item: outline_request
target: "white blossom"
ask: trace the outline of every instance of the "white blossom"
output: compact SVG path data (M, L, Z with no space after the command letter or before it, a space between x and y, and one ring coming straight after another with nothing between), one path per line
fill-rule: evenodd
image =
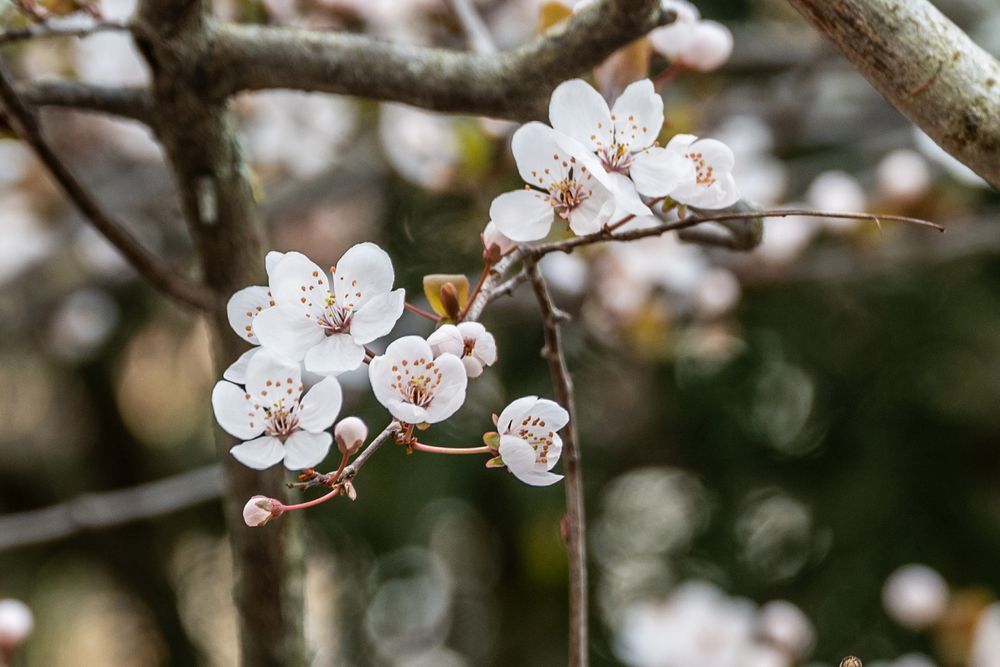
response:
M334 431L334 436L342 454L350 454L358 450L367 438L368 433L368 429L364 421L354 415L343 419L336 424Z
M901 625L912 630L922 630L932 625L939 620L946 610L949 598L949 591L947 583L939 573L930 567L919 564L909 564L898 569L887 579L882 592L883 603L888 614Z
M664 9L673 9L678 16L673 23L653 31L648 36L652 48L673 62L693 70L704 72L715 70L728 60L733 50L733 37L728 28L714 21L702 20L698 11L691 3L675 0L664 0L662 4Z
M921 154L909 149L897 149L884 156L876 168L876 180L880 193L893 202L910 203L922 198L931 186L931 175L927 161Z
M402 313L404 306L403 289L392 290L394 272L389 255L375 244L361 243L350 248L339 261L332 274L332 285L324 271L301 253L290 252L274 266L270 279L270 291L275 305L257 314L252 323L253 332L265 348L273 348L290 359L304 362L305 370L330 376L360 367L365 357L365 344L389 333Z
M369 375L376 398L399 421L411 424L435 423L445 420L456 412L464 402L468 379L464 366L458 356L449 353L435 357L429 343L419 336L405 336L394 341L387 348L384 354L373 359L369 367Z
M505 255L516 247L517 243L503 234L497 227L495 223L490 221L484 229L481 236L484 247L489 252L493 246L497 247L499 256Z
M1000 603L994 603L983 610L976 625L969 663L969 667L1000 667Z
M427 339L436 358L443 354L453 354L461 359L468 377L475 378L481 375L485 367L493 364L497 359L497 350L494 338L480 322L463 322L457 325L443 325L433 332Z
M815 631L809 619L795 604L782 600L776 600L764 604L760 609L758 621L761 635L794 657L803 658L807 656L811 650L815 641Z
M333 424L341 408L342 392L336 378L325 378L303 395L300 365L285 359L266 348L254 356L248 364L246 390L228 381L219 381L213 390L212 401L216 417L221 427L232 435L245 441L229 450L237 460L251 468L263 470L283 460L287 469L296 470L315 466L327 456L333 437L325 430Z
M547 235L555 216L566 220L574 234L585 234L599 231L610 218L616 207L613 182L593 154L577 141L539 122L532 122L521 127L513 134L512 151L521 177L528 184L525 189L504 193L493 200L490 210L490 218L500 232L514 241L523 242L541 239Z
M633 82L621 94L610 109L603 97L590 85L578 78L561 83L552 94L549 110L551 124L554 129L575 139L596 155L615 184L619 208L632 215L650 215L650 210L637 195L642 194L653 196L672 189L693 170L693 165L678 153L653 154L646 150L654 146L664 121L663 102L649 79Z
M497 427L500 439L499 452L503 462L515 477L531 486L548 486L561 480L562 476L550 472L561 455L562 441L557 432L569 422L569 413L554 401L533 396L526 396L513 401L501 413L497 421Z
M34 620L33 615L29 607L21 601L9 598L0 600L0 658L6 652L11 651L25 641L31 633L34 627Z
M632 172L641 171L639 167L652 166L664 162L676 160L678 156L690 162L693 167L675 187L654 187L657 182L655 178L650 178L644 192L650 196L669 196L680 203L704 209L718 209L730 206L740 198L732 173L735 163L734 155L726 145L715 139L701 139L691 134L678 134L673 137L664 148L653 148L649 150L650 158L634 168ZM647 181L644 175L633 173L633 179Z

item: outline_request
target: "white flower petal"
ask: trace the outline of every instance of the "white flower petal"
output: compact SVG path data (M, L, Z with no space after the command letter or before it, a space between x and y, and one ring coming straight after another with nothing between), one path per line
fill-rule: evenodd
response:
M521 481L532 486L546 486L556 483L563 477L537 468L535 450L526 442L519 438L511 436L501 436L499 448L500 456L511 473Z
M274 269L281 260L284 259L286 253L275 251L269 251L265 257L265 268L270 280L270 277Z
M682 153L654 147L635 155L630 170L630 175L637 191L642 194L649 197L660 197L669 196L682 180L693 181L695 177L694 165L688 160L684 158Z
M246 391L255 399L259 399L266 406L272 405L283 399L287 403L297 403L301 395L302 389L300 365L266 349L253 356L248 365Z
M264 470L281 461L285 455L285 451L280 440L271 436L264 436L233 447L230 452L240 463L256 470Z
M332 441L332 435L328 432L312 433L300 430L293 433L284 443L284 463L286 468L290 470L299 470L316 466L325 459L330 449Z
M251 286L238 291L231 297L227 304L227 314L230 325L236 333L249 342L257 344L258 340L253 331L252 322L257 315L274 304L267 287L259 286Z
M596 151L602 146L609 146L612 142L611 132L612 128L611 113L605 100L595 89L581 79L572 79L561 84L554 90L550 99L549 116L551 124L554 129L575 139L591 151Z
M355 342L364 344L388 334L401 316L404 309L405 292L402 288L387 293L377 294L366 301L353 315L350 326L350 333Z
M427 413L425 409L404 401L397 397L392 397L384 404L394 418L404 423L415 424L423 423L427 421Z
M616 172L609 175L614 184L616 204L615 213L623 211L627 214L631 214L637 216L647 216L652 214L651 210L640 198L634 183L628 176Z
M569 225L572 231L578 235L584 235L599 231L610 219L616 207L616 199L614 193L597 182L592 182L592 189L591 194L569 213Z
M493 200L490 209L490 220L500 232L515 242L524 242L542 239L549 233L553 219L553 210L547 194L535 190L523 189L501 194Z
M430 345L435 358L443 354L450 354L460 357L464 354L465 344L463 336L459 327L451 324L447 324L441 326L433 332L427 339L428 344Z
M445 354L434 360L433 364L441 374L439 384L434 390L434 398L425 408L427 412L426 422L431 423L437 423L451 417L464 403L468 379L464 366L459 358L453 355Z
M461 361L465 369L466 374L468 378L477 378L482 374L484 367L482 363L474 357L470 356L461 357Z
M300 429L311 432L319 432L331 427L338 415L342 406L342 391L339 383L334 377L327 377L309 389L301 399L298 414Z
M614 121L616 143L627 145L633 151L646 148L652 145L658 136L664 122L663 100L656 92L652 83L648 78L630 84L617 99L611 111Z
M324 338L305 353L304 364L308 371L324 375L333 375L349 371L359 367L363 363L365 356L364 346L360 345L348 334L335 334Z
M333 290L336 297L336 304L343 308L358 308L372 298L390 291L394 281L394 272L391 260L388 254L374 243L366 242L352 246L340 259L333 274Z
M569 169L568 159L558 141L560 134L548 126L536 121L521 126L513 135L511 149L521 177L526 183L547 190L553 181L557 182L564 179Z
M300 253L296 252L287 252L282 259L274 264L269 274L270 291L275 302L280 306L293 306L302 308L314 315L321 313L325 304L325 300L329 293L329 284L325 272L316 264Z
M260 410L254 408L254 402L247 398L247 393L235 384L225 381L219 381L215 386L212 393L212 404L216 419L221 427L227 432L238 438L245 439L253 438L261 434L266 426Z
M321 325L304 310L295 306L286 306L278 305L263 311L254 321L254 331L263 347L272 349L293 360L302 360L309 349L324 339L325 334Z
M537 396L532 395L523 397L515 400L505 407L498 417L497 425L498 431L502 433L511 431L514 423L520 420L528 411L539 400Z
M224 379L237 384L242 385L246 385L246 375L250 361L255 354L263 348L260 347L253 347L245 352L225 370L223 377Z

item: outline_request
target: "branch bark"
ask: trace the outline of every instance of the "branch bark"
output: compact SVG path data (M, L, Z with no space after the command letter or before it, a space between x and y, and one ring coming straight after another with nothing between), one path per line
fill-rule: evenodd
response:
M318 91L405 103L438 111L466 113L502 118L525 119L546 117L549 94L560 82L593 68L613 52L649 31L674 19L674 12L664 12L656 0L605 0L587 8L543 36L514 51L496 55L480 55L391 43L363 36L296 29L224 24L213 28L211 56L203 62L207 91L218 100L241 91L279 88Z
M0 101L15 129L24 141L31 146L42 163L67 196L82 214L129 262L149 283L180 304L198 309L205 309L211 307L213 300L210 293L199 284L187 278L162 262L146 250L120 223L105 212L93 196L80 183L55 153L42 134L42 130L33 111L18 94L4 64L0 61Z
M569 667L585 667L589 664L588 649L588 576L586 554L586 526L578 433L573 383L565 358L559 323L566 317L555 305L536 261L530 254L525 254L524 260L526 272L534 290L543 320L545 346L541 354L548 363L556 399L569 413L570 419L563 433L563 464L566 504L565 529L564 535L569 564Z
M127 118L141 122L147 125L153 125L155 118L153 99L147 90L135 87L113 87L94 85L71 81L42 81L34 83L21 85L17 89L25 102L35 107L59 107L89 111Z
M947 151L972 169L996 188L1000 190L1000 63L981 48L926 0L788 0L791 4L832 41L887 101L918 126Z
M208 60L209 6L199 0L142 0L132 31L153 75L152 93L157 111L171 122L157 123L155 129L173 170L184 213L198 252L206 286L216 294L216 305L207 316L213 333L215 365L218 376L247 346L230 330L225 307L227 297L240 288L263 282L262 233L256 205L231 116L224 100L211 100L202 95L203 66ZM249 528L243 522L242 507L248 497L259 493L286 501L289 495L281 465L259 473L240 464L228 452L236 441L217 427L216 446L227 482L224 508L234 560L236 608L239 616L241 663L244 667L303 667L307 664L303 632L303 547L299 517L293 516L262 528Z

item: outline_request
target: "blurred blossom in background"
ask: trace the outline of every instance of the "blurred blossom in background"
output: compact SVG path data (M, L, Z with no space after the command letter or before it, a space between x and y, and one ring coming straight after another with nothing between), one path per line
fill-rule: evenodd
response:
M946 224L943 236L895 225L804 216L763 221L761 244L747 254L673 235L548 255L541 265L561 307L574 318L563 332L578 394L588 512L594 618L592 664L596 667L834 667L849 653L876 667L1000 667L1000 275L999 196L895 112L783 2L772 0L667 1L682 17L641 44L643 77L683 63L660 88L667 117L660 144L679 132L711 136L728 143L736 158L733 174L745 201L760 205L917 216ZM211 344L204 323L148 290L114 249L78 219L23 145L4 134L0 149L0 519L90 494L130 487L211 465ZM463 457L421 457L387 447L357 481L358 501L326 504L305 516L307 630L315 666L457 667L564 664L567 566L559 531L563 490L529 488ZM357 241L378 241L393 257L397 282L422 308L421 277L432 272L478 273L491 198L521 185L510 152L511 123L319 94L272 92L242 95L232 104L272 249L304 251L326 268ZM31 543L0 533L0 661L18 667L236 665L236 621L230 594L232 563L214 486L203 501L157 518ZM43 114L58 153L149 249L182 265L191 248L163 154L142 125L90 114L54 109ZM431 0L225 0L214 9L227 19L353 31L402 43L465 49L466 40L447 3ZM525 287L492 305L484 322L496 339L499 359L469 391L466 407L434 431L435 441L457 445L481 437L487 416L520 395L552 395L532 296ZM129 36L109 31L79 40L59 39L4 46L4 58L25 81L62 77L103 85L147 85L150 73ZM472 0L500 49L521 45L580 4L516 0ZM941 0L934 4L999 54L1000 8L989 2ZM383 423L363 370L343 376L344 413ZM613 98L637 65L634 51L601 69L594 83ZM125 21L136 8L129 0L101 0L104 18ZM423 322L405 315L393 334L429 334ZM0 18L5 29L25 25L18 13L4 5Z

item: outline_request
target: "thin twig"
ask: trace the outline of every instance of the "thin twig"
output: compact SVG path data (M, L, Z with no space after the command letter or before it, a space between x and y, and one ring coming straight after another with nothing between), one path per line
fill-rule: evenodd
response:
M101 32L116 31L130 31L130 26L124 23L114 22L99 22L84 26L62 26L43 23L21 28L13 29L0 32L0 45L24 40L46 38L69 37L81 38Z
M398 434L401 428L401 424L397 421L393 421L371 441L369 445L363 450L353 462L344 469L338 481L341 484L352 481L361 469L383 444L392 439Z
M585 667L588 663L588 594L585 527L585 515L578 433L572 379L565 359L559 323L565 317L555 305L535 258L527 253L524 259L526 272L534 290L543 319L545 346L541 354L548 363L556 399L569 413L569 421L563 433L563 467L566 499L565 538L569 564L569 667Z
M114 527L134 521L158 517L218 498L224 489L220 464L213 464L205 467L163 479L116 491L86 494L62 503L45 508L0 517L0 551L36 545L63 539L84 531Z
M497 54L497 47L487 26L470 0L445 0L464 31L470 47L475 53L483 55Z
M156 121L155 105L151 94L147 89L140 87L123 87L103 86L75 81L55 80L46 80L22 85L17 88L22 100L32 107L53 107L100 113L136 120L152 127Z
M0 60L0 100L13 126L23 140L31 146L42 163L85 218L117 248L130 263L147 281L177 302L201 310L206 310L212 307L215 301L207 290L200 284L187 278L151 254L117 221L104 211L93 196L80 183L55 153L44 137L36 116L19 95L4 64Z

